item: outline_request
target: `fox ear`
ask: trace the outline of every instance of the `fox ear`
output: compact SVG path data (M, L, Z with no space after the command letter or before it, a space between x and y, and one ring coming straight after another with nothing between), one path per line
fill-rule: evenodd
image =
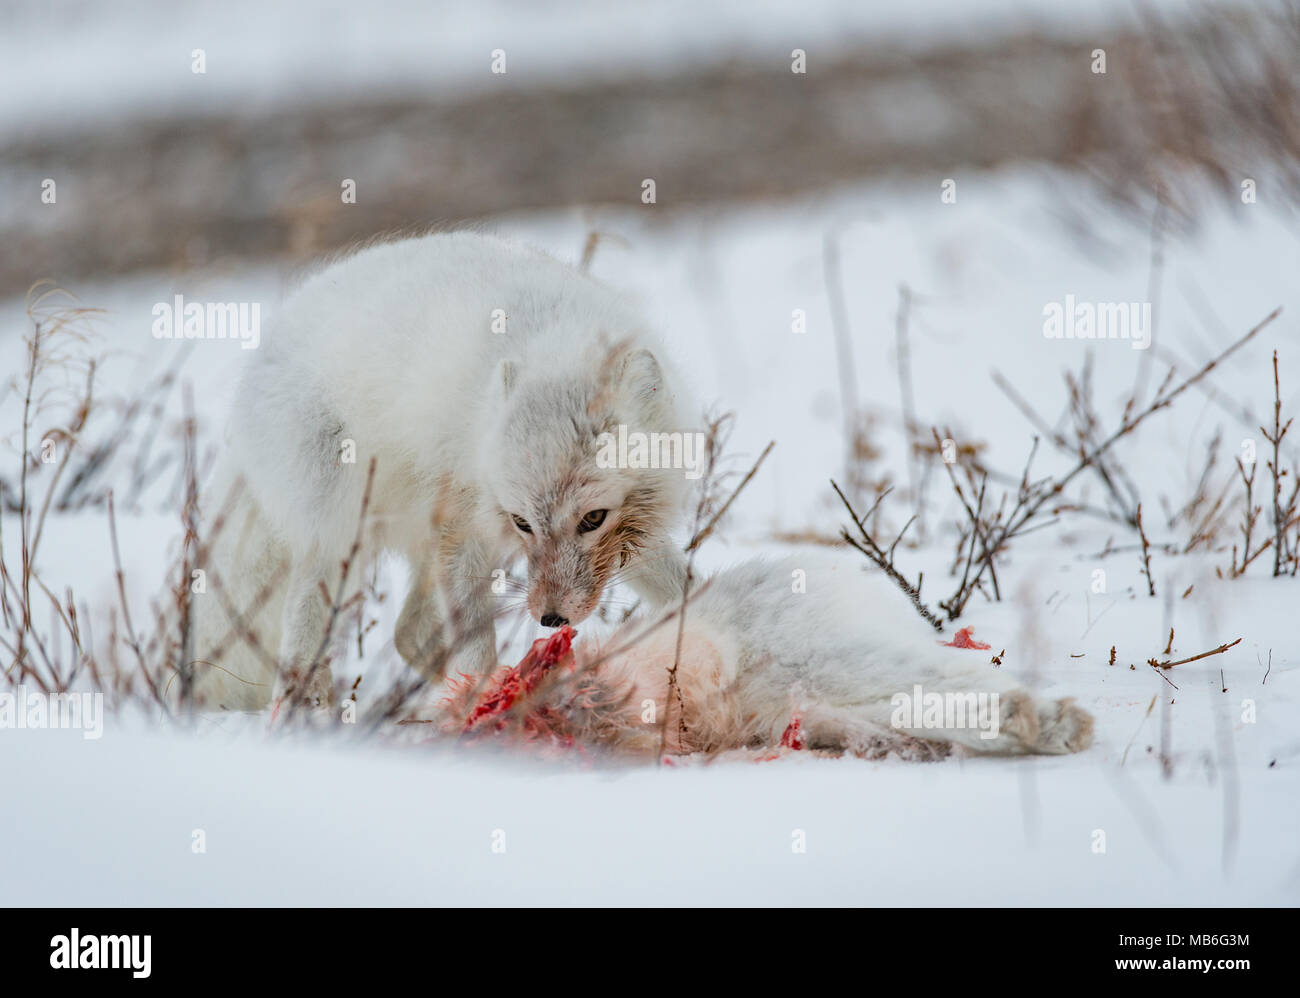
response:
M620 382L624 390L642 402L660 402L663 398L663 372L655 357L649 349L641 348L628 354L624 361Z

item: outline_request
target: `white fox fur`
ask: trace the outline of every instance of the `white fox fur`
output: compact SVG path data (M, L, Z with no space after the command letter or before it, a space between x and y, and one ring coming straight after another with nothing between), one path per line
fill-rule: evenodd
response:
M406 662L436 678L454 647L459 669L482 670L498 663L492 621L500 600L489 588L494 573L522 551L529 563L528 607L535 617L578 622L590 614L610 580L628 581L654 605L680 595L685 570L679 544L669 540L689 485L682 469L598 468L596 438L623 425L637 432L682 432L699 424L677 374L634 306L596 280L539 252L473 232L457 232L371 246L317 273L285 302L249 362L237 392L220 467L204 499L204 529L210 541L206 563L219 593L195 601L195 689L201 704L255 710L285 692L319 705L331 696L330 649L323 646L342 565L355 539L371 460L376 470L362 544L340 603L358 590L373 557L386 549L403 555L411 568L411 584L394 639ZM608 510L595 528L584 527L584 516Z
M890 582L851 559L810 555L773 561L753 560L717 574L687 607L677 677L680 700L669 692L668 671L676 658L678 622L670 621L633 644L630 640L648 626L645 619L628 623L607 641L576 644L572 665L536 691L521 719L538 718L546 730L625 753L647 756L776 747L794 719L806 747L877 757L893 752L911 758L940 758L953 744L983 754L1060 754L1081 751L1092 743L1093 718L1068 699L1042 699L1025 689L1024 680L991 663L991 652L943 646L944 637L924 623ZM996 695L996 725L978 726L972 711L962 724L945 717L936 725L915 714L899 723L898 697L913 697L918 687L925 693L966 698ZM806 592L797 592L792 582L797 569L806 573Z

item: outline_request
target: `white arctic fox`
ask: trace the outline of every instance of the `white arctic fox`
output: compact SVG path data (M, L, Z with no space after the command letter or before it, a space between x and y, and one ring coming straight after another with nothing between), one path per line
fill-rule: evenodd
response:
M385 549L405 555L413 579L396 628L395 647L408 663L434 678L443 674L452 648L458 669L482 670L498 664L492 619L502 600L491 589L494 573L521 551L528 559L527 608L546 626L580 622L593 611L611 580L626 581L653 605L680 596L686 569L680 546L671 540L692 475L681 467L627 467L601 458L601 442L629 433L679 440L700 423L671 364L635 307L596 280L545 255L479 233L454 232L371 246L317 273L285 302L242 376L227 431L227 448L203 507L215 596L195 600L195 692L201 704L255 710L280 694L320 704L332 690L326 635L336 608L359 589L370 559ZM371 460L376 468L362 542L342 591L342 566L355 542Z
M638 756L685 755L780 746L926 759L942 757L953 744L977 754L1063 754L1085 750L1092 742L1093 718L1069 699L1044 699L1026 689L1026 679L992 664L989 651L951 647L913 612L900 592L879 573L868 574L857 560L812 553L774 561L756 559L715 574L688 604L678 653L678 622L673 619L650 631L646 619L631 622L604 642L584 641L573 647L573 658L538 680L525 679L527 699L508 713L479 710L500 731L522 730L527 737L555 736ZM466 684L448 704L452 730L475 729L475 684ZM677 662L676 693L669 689L669 669Z

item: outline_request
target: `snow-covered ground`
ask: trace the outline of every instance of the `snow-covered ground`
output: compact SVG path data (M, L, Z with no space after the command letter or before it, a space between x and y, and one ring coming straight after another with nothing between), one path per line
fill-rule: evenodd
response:
M1152 557L1157 597L1148 597L1136 553L1099 554L1107 542L1132 543L1122 528L1077 516L1016 542L1001 571L1005 602L973 600L961 623L1007 654L1004 668L1029 670L1097 715L1098 744L1078 757L918 764L804 758L659 769L551 764L425 745L265 735L262 722L201 723L198 736L112 716L98 741L67 731L0 731L0 850L11 857L0 898L11 904L469 903L1294 904L1300 899L1300 667L1290 615L1300 593L1296 580L1271 580L1263 558L1245 580L1216 579L1229 553ZM833 232L839 248L860 399L879 415L880 468L905 485L894 318L902 282L916 295L909 328L918 418L986 444L990 465L1018 476L1033 430L989 378L995 368L1052 422L1065 402L1061 376L1093 350L1098 413L1113 427L1145 354L1124 340L1089 344L1043 337L1043 306L1056 300L1141 301L1149 297L1149 220L1121 218L1069 177L1020 172L957 173L958 202L941 204L939 176L852 187L787 205L709 211L664 222L652 210L602 213L594 272L641 295L703 396L737 412L733 468L744 470L770 438L777 448L701 558L707 569L777 546L776 532L834 534L842 520L826 484L842 467L836 354L823 272L823 238ZM1210 206L1196 235L1167 241L1156 281L1156 332L1148 384L1157 385L1172 354L1187 375L1281 304L1284 315L1213 376L1217 401L1194 389L1117 450L1143 492L1153 543L1187 542L1161 515L1190 496L1216 428L1224 430L1215 490L1228 480L1241 440L1264 441L1234 409L1246 403L1261 420L1272 409L1271 350L1279 349L1285 398L1300 375L1300 244L1294 215L1270 201L1264 188L1258 203ZM151 338L152 305L172 299L261 301L266 336L291 275L261 265L245 271L146 275L76 290L84 304L100 306L101 398L131 393L175 357L176 345ZM71 585L103 637L114 588L105 514L86 510L52 518L37 569L55 590ZM133 509L118 510L127 585L140 606L155 594L180 533L166 478ZM206 446L212 445L243 353L235 342L199 342L186 363ZM924 546L899 551L908 574L924 568L929 601L946 594L957 507L941 475L933 476ZM576 212L501 218L497 229L575 259L589 220ZM393 563L380 576L386 598L365 660L348 665L368 676L386 658L405 571ZM1242 637L1230 652L1170 670L1176 691L1144 661L1162 655L1171 626L1178 658ZM0 306L0 357L7 372L21 369L22 302ZM16 430L22 398L10 392L0 404L0 422ZM15 564L17 523L5 516L4 557ZM1038 473L1064 469L1065 459L1040 450ZM1063 219L1088 217L1092 234L1082 241ZM1159 762L1162 729L1168 737L1171 774ZM805 310L807 333L792 332L794 310ZM1100 503L1098 486L1085 480L1078 494Z
M688 770L566 771L424 751L115 733L89 743L67 733L7 738L5 847L10 857L3 900L17 905L502 904L1216 905L1294 904L1297 898L1295 757L1266 770L1265 731L1237 733L1242 829L1228 872L1222 866L1223 773L1189 757L1171 782L1162 782L1140 746L1126 767L1116 765L1120 745L1141 712L1133 697L1087 697L1091 706L1120 717L1103 719L1103 745L1082 758L908 765L808 759ZM1187 726L1209 726L1208 692L1182 706ZM1106 832L1106 854L1092 852L1096 829ZM202 832L206 852L194 853L195 831ZM1284 691L1295 675L1269 678ZM802 830L807 852L791 848Z

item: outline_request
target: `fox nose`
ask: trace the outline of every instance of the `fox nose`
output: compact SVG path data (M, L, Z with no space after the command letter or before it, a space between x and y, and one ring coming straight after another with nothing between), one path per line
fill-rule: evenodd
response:
M568 624L568 619L552 612L546 614L541 617L540 622L544 627L558 627Z

